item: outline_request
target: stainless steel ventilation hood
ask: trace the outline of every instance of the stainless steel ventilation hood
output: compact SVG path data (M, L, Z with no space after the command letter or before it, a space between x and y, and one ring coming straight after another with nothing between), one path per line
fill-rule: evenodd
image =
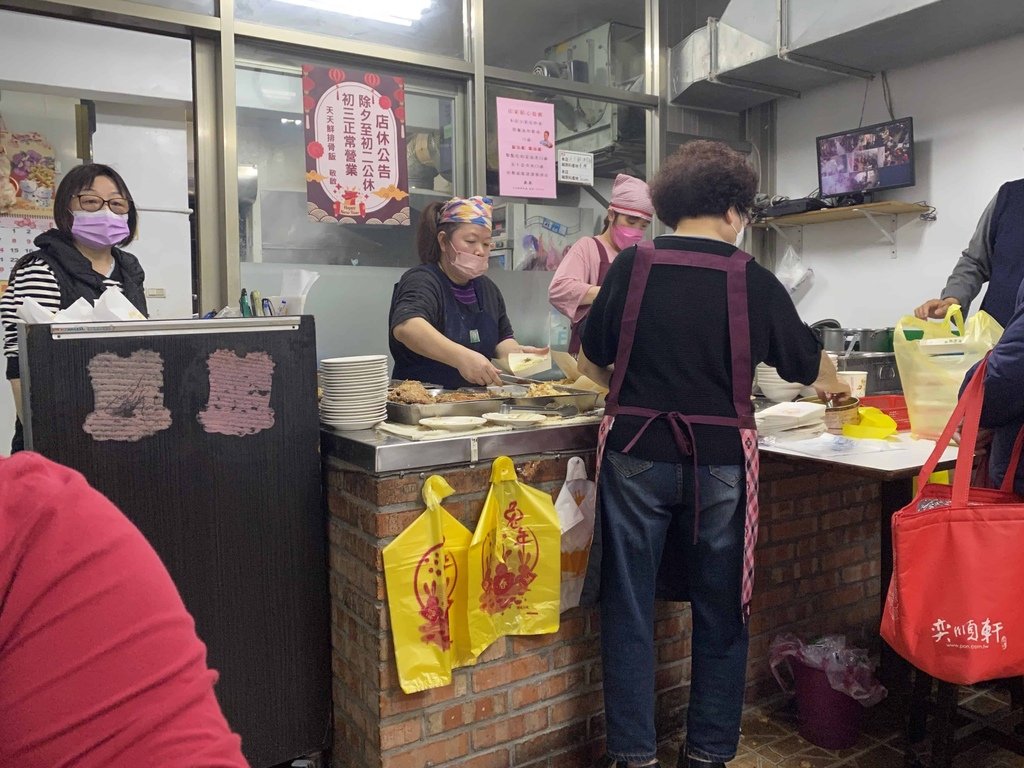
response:
M816 0L778 0L773 6L763 0L732 0L719 20L713 18L670 50L670 99L675 105L738 112L782 96L797 97L803 92L845 77L871 77L871 73L910 65L1024 32L1024 14L1020 0L867 0L835 2Z

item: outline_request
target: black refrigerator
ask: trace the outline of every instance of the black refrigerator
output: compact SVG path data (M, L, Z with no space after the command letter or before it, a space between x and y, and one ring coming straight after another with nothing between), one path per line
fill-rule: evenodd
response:
M331 666L326 514L321 489L314 320L304 316L223 320L182 320L20 326L19 343L26 447L81 472L135 523L163 559L208 649L209 665L221 673L215 691L231 727L241 735L244 754L256 768L270 766L327 748L331 718Z

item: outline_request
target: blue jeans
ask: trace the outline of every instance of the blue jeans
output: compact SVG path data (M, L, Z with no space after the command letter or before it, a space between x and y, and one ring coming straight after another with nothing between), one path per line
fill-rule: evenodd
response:
M698 470L700 506L698 541L693 543L694 508L693 464L654 462L607 450L604 455L599 484L602 547L600 608L604 695L608 756L632 762L645 762L656 757L654 615L656 575L663 555L684 561L692 610L692 665L690 699L687 721L687 745L690 755L712 761L728 761L735 756L739 736L749 635L740 609L745 508L745 481L742 466L701 466ZM680 551L664 551L669 524L675 519L687 531Z

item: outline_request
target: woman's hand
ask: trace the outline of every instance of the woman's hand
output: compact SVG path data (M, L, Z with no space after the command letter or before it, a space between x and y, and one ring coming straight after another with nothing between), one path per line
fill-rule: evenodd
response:
M850 395L851 391L850 386L846 383L836 380L833 382L825 382L823 386L816 382L815 387L816 394L823 402L827 403L833 399L839 399Z
M471 383L482 386L500 386L502 382L499 376L500 372L485 356L467 348L463 348L463 352L460 356L456 366L461 376Z

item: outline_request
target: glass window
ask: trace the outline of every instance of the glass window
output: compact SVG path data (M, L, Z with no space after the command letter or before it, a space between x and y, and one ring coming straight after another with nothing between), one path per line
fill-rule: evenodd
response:
M556 150L566 150L593 154L595 179L612 179L620 172L644 179L646 163L646 110L641 107L620 105L604 101L536 92L525 89L500 86L487 86L487 194L499 195L499 147L497 139L497 98L501 97L553 104L555 123L554 145ZM559 183L556 188L559 200L576 194L578 187Z
M485 62L489 65L593 84L643 92L644 52L644 4L639 0L592 0L585 3L553 3L548 0L519 0L515 2L485 2Z
M461 0L388 0L384 2L369 0L236 0L236 18L272 26L336 36L366 42L459 58L463 58L465 37Z
M211 16L215 14L215 0L139 0L142 4L152 5L174 10L186 11Z
M236 74L241 256L243 261L401 267L419 263L414 243L420 213L431 200L446 199L463 188L463 149L460 131L464 85L458 82L447 84L439 78L404 77L404 132L400 137L408 168L410 213L397 215L398 224L338 223L346 218L349 202L343 195L332 203L336 210L325 211L315 203L321 180L312 178L306 163L310 142L306 134L307 115L304 89L303 66L311 66L340 79L358 71L375 73L381 78L403 74L346 60L290 56L240 46Z

